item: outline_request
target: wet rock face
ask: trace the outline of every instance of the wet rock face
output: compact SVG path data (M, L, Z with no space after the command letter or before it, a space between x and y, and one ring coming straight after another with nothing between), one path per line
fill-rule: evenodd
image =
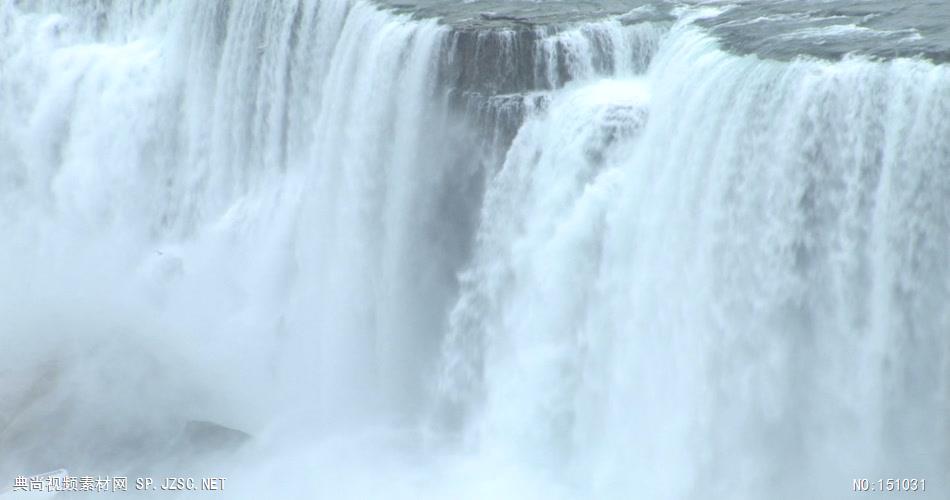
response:
M546 78L550 73L541 70L544 36L551 29L523 25L511 28L481 29L469 27L455 29L446 38L440 56L439 75L440 87L444 89L449 109L471 121L475 130L492 144L489 149L504 150L523 121L525 110L525 94L537 90L548 90L556 84ZM563 80L565 76L558 71L557 77Z
M191 419L187 416L193 407L194 398L201 396L184 381L166 376L169 362L140 349L125 349L99 344L72 357L53 357L44 362L0 370L0 457L0 477L35 474L59 468L66 468L75 473L116 473L151 472L155 466L172 465L236 451L252 437L248 433L215 422ZM95 370L83 365L83 360L106 360Z
M54 467L66 467L77 472L94 471L107 471L111 473L147 473L159 468L190 463L206 458L237 452L252 437L245 432L212 422L202 421L145 422L140 428L123 427L124 422L88 422L81 426L62 413L57 413L35 418L29 422L20 422L5 429L8 434L3 441L4 448L15 452L17 465L0 464L0 469L6 478L21 474L35 474Z
M205 454L220 452L231 452L235 451L252 438L250 435L242 431L224 426L213 422L203 421L186 421L181 433L175 444L192 453Z
M609 74L615 70L616 42L603 24L615 22L617 27L645 23L667 25L673 21L670 4L664 2L603 0L574 2L535 2L521 1L503 2L479 1L462 3L444 0L417 0L399 1L381 0L380 4L398 13L406 13L419 18L435 18L452 28L440 53L441 79L447 87L458 93L476 92L491 95L518 93L558 88L576 78L586 67L598 73ZM584 61L574 60L580 55L571 42L585 43ZM562 36L575 31L578 36Z
M632 25L656 26L659 31L665 30L673 21L672 4L664 1L636 0L596 0L561 2L510 1L378 0L379 5L395 13L409 15L418 19L435 18L452 29L443 39L439 57L438 78L450 109L470 121L479 134L489 141L491 150L504 150L523 121L526 111L544 98L531 94L560 88L575 80L596 75L609 76L617 73L629 64L643 70L655 48L652 41L634 40ZM629 53L620 45L630 45L634 53Z
M488 151L505 151L529 110L543 107L548 92L580 80L644 71L656 49L658 35L670 26L669 10L650 5L632 10L629 4L624 9L603 7L596 9L584 4L567 13L541 11L535 2L528 9L520 2L507 3L499 10L491 10L498 5L485 2L477 2L462 9L474 9L478 6L485 10L464 10L475 17L462 20L455 14L441 19L452 24L452 30L444 37L439 56L438 78L449 108L468 122L490 143ZM433 13L429 7L414 12Z

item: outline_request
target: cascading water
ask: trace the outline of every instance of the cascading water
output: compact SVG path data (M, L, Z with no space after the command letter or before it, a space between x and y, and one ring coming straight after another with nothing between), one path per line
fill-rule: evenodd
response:
M900 10L879 2L648 2L644 1L546 2L307 0L188 1L180 0L5 0L0 9L0 347L0 479L64 467L77 475L225 475L228 498L843 498L853 494L853 479L926 479L923 497L944 498L950 475L950 73L950 30L915 6Z

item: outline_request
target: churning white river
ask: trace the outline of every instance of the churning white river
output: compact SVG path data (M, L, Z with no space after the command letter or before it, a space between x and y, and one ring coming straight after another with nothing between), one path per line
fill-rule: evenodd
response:
M925 479L927 491L903 494L947 499L950 477L950 66L937 27L950 27L950 14L914 17L888 5L817 12L817 2L784 3L707 1L379 2L359 0L0 0L0 490L15 477L63 468L76 475L228 477L226 493L177 492L198 498L667 499L851 499L854 479Z

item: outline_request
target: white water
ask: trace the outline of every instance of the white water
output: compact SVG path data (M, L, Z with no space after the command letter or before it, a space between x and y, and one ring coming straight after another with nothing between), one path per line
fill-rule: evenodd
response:
M950 70L921 61L774 62L729 55L684 18L669 31L608 21L541 37L533 92L516 96L528 116L508 150L491 151L493 133L449 105L443 65L458 64L449 27L379 11L363 1L235 2L126 1L98 15L88 2L3 3L0 12L0 342L0 473L10 476L60 468L91 475L155 470L231 477L229 498L842 498L851 494L852 478L925 478L935 499L944 496L950 468L950 203ZM212 421L250 433L252 440L236 454L208 458L179 451L149 456L188 419ZM601 62L594 40L610 40L612 64ZM563 49L569 83L554 69Z

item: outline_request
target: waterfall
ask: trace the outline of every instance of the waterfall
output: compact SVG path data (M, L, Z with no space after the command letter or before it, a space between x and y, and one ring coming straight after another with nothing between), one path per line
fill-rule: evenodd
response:
M2 1L0 17L0 347L0 479L62 468L81 475L227 475L235 498L840 498L852 494L853 479L927 479L927 494L939 499L950 477L950 142L950 71L925 31L881 27L896 11L851 16L846 9L760 28L761 13L699 2L472 2L336 0L240 1L134 0ZM769 20L784 14L785 5L768 5ZM234 447L213 436L237 436Z
M486 193L474 265L465 272L463 293L452 316L449 396L468 390L481 406L478 438L543 464L566 457L585 483L597 472L596 498L639 487L646 498L726 498L738 490L762 498L773 488L833 499L841 494L802 486L796 478L810 477L818 489L865 471L908 474L923 470L938 478L947 448L932 437L946 432L948 330L948 209L943 206L948 192L945 110L950 96L946 68L915 60L780 63L726 55L694 27L677 25L644 79L603 81L557 93L548 109L524 124Z

